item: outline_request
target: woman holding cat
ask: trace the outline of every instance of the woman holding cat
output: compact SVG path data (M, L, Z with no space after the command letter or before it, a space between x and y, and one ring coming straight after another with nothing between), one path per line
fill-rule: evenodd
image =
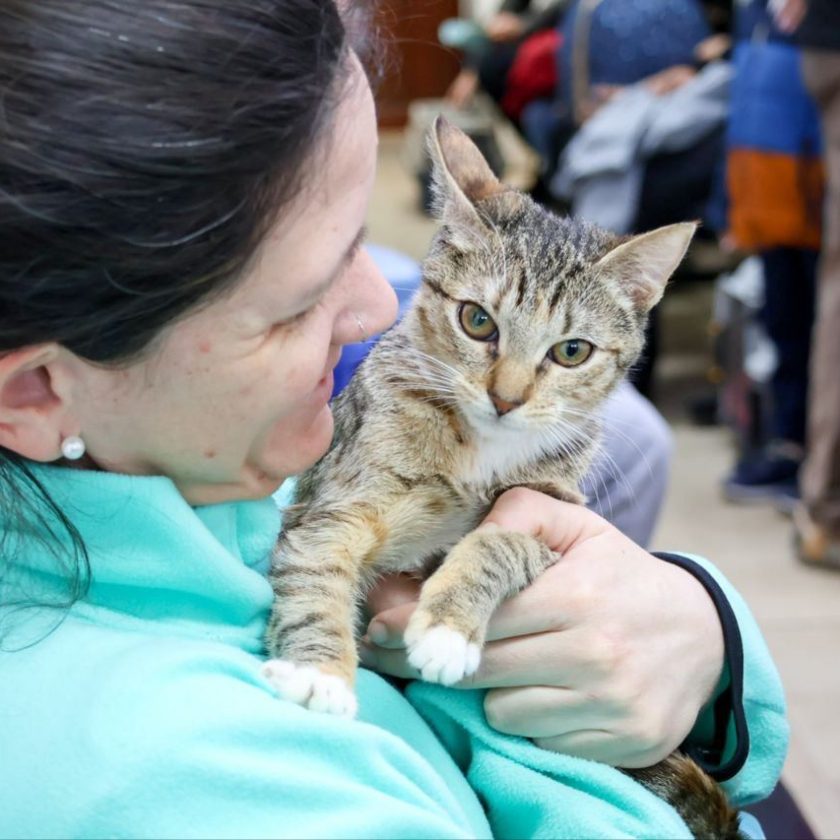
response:
M3 574L0 583L0 707L3 711L0 835L114 836L687 836L675 812L623 774L571 754L631 767L651 764L681 742L732 774L728 786L737 803L761 797L774 785L786 747L784 705L775 671L747 608L713 569L735 612L744 642L743 662L729 649L726 669L719 612L693 572L656 560L585 510L518 491L501 499L491 516L506 527L536 532L565 552L565 560L497 614L481 680L488 693L415 685L411 702L370 670L359 677L360 721L337 720L279 701L260 673L271 591L264 574L280 521L270 493L321 457L332 436L331 373L343 345L388 326L396 309L392 293L359 246L375 167L376 129L371 93L356 56L363 48L354 24L322 0L148 1L126 5L102 0L9 0L0 8L0 85L4 91L0 165L0 475ZM387 651L405 607L380 615ZM498 728L541 739L541 746L488 727L482 703ZM725 731L743 710L750 737Z

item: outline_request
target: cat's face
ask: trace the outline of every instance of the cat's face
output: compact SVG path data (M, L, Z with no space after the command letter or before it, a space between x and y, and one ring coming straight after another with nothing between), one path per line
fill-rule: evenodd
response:
M496 220L497 231L488 230L470 251L441 235L425 267L427 283L417 309L427 351L460 372L453 385L457 405L476 429L506 428L519 429L555 425L561 415L570 421L580 412L589 413L607 395L640 352L645 324L640 314L611 294L597 278L591 264L608 249L604 234L549 215L520 196L514 218Z
M428 361L430 383L439 385L441 395L454 402L477 431L555 429L559 426L580 427L635 362L642 348L647 313L660 297L667 278L683 256L695 225L675 225L628 241L581 222L552 215L526 197L499 184L471 142L458 130L439 122L434 147L439 214L443 223L424 266L425 283L416 305L418 336L427 353L444 364Z

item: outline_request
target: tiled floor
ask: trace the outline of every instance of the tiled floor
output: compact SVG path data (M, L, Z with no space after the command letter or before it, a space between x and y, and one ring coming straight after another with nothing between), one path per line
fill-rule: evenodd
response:
M730 465L732 454L727 434L719 429L697 429L685 423L676 394L690 392L693 385L701 384L706 363L704 332L709 310L708 287L675 288L665 299L663 318L664 355L660 369L661 394L673 426L676 445L671 488L655 540L656 547L695 552L711 558L725 572L749 602L762 627L786 685L792 728L791 748L785 771L785 780L819 838L840 838L840 575L802 568L791 558L789 521L769 509L732 507L722 501L717 484ZM400 136L384 135L381 147L380 172L369 215L370 241L395 247L417 258L423 255L435 225L417 211L417 186L399 161Z

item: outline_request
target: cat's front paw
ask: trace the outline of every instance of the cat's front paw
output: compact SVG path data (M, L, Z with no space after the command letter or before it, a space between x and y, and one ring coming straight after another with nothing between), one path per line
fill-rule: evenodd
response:
M443 624L429 626L427 622L421 619L414 621L419 609L409 622L405 635L408 651L408 662L418 670L424 680L445 685L452 685L477 671L480 661L480 647L466 638L463 634Z
M312 710L349 718L355 717L358 706L355 694L345 680L336 675L327 673L312 665L297 665L289 660L279 659L271 659L264 664L261 670L262 676L269 681L276 691L279 697Z

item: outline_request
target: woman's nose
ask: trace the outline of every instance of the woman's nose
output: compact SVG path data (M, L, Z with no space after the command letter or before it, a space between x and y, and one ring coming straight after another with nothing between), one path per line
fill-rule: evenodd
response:
M398 309L398 300L395 292L368 253L362 247L348 270L347 295L345 309L337 324L335 343L345 344L358 342L382 332L394 323Z

